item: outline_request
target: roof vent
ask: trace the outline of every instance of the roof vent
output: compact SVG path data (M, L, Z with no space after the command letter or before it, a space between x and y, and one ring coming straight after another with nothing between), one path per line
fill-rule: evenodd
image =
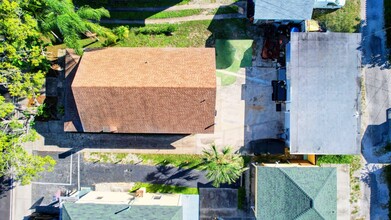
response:
M104 198L101 196L95 198L99 200L102 199Z
M154 195L152 199L156 200L160 200L162 196L160 195L155 195L155 197Z

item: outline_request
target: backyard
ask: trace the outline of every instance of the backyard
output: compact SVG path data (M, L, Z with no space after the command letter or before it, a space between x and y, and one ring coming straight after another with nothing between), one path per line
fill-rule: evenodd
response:
M246 19L228 19L226 20L214 20L192 21L175 24L156 24L146 25L143 27L131 26L129 34L124 40L118 42L115 46L124 47L206 47L213 47L216 39L251 39L252 33L251 26ZM102 48L105 38L100 37L98 41L89 38L81 40L81 44L86 48ZM60 44L49 47L48 50L53 51L60 49L66 48L65 44ZM120 25L105 25L108 27L112 28Z

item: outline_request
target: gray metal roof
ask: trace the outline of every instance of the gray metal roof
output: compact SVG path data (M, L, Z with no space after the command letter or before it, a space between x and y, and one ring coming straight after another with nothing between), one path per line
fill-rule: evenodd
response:
M290 45L290 61L287 65L287 77L290 82L290 128L289 132L290 150L293 154L360 154L360 119L359 115L360 109L360 100L361 54L360 50L361 34L343 33L292 33Z
M314 5L314 0L299 0L301 1L295 0L255 0L254 19L258 20L302 20L311 19Z

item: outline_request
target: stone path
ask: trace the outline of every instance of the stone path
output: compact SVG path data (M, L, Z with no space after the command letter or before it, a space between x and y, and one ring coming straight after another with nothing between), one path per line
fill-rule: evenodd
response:
M208 15L198 15L183 17L172 18L160 19L153 19L137 20L133 20L111 19L103 19L99 22L102 24L153 24L172 23L176 23L190 21L211 20L220 20L227 19L242 18L246 18L246 16L242 14L234 13L236 14L230 14Z

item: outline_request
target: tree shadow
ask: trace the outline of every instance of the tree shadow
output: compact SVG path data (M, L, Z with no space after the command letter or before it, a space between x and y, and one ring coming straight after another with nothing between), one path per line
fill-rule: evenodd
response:
M1 176L3 177L0 177L0 199L2 199L10 196L9 194L11 190L15 187L11 178L5 176Z
M79 0L75 0L74 3L76 7L80 7L86 5L96 8L105 7L110 13L110 18L105 18L101 19L101 24L108 27L114 27L124 25L128 25L131 27L141 27L145 26L145 19L150 18L156 14L165 10L173 6L183 3L187 3L187 0L145 0L141 1L133 0L109 0L97 1ZM111 22L114 20L116 22Z
M387 121L377 125L369 125L367 126L361 141L362 152L363 156L368 163L388 163L390 158L387 156L391 152L389 152L384 148L390 140L390 122ZM385 155L385 157L381 156Z
M227 7L219 7L216 12L214 17L210 23L207 29L211 32L211 34L205 43L205 47L215 47L216 39L252 39L252 35L253 31L256 27L247 19L245 14L241 14L244 12L239 10L240 8L245 6L240 5L240 1L229 6L228 7L239 7L238 13L230 14L232 18L228 19L222 19L223 16Z
M38 200L34 202L32 206L31 205L30 209L34 209L38 206L40 206L44 199L43 195L42 197L38 199Z
M362 46L363 56L362 63L371 67L375 67L376 66L382 69L390 69L391 65L389 58L389 54L386 47L386 33L379 24L383 23L382 19L384 14L382 16L383 11L375 11L378 4L383 4L382 2L372 1L366 1L366 20L361 20L360 25L361 25L362 41Z
M149 173L146 177L146 181L151 183L158 184L164 184L182 186L184 182L197 180L200 176L200 175L193 172L193 169L178 169L173 167L163 166L157 166L157 171Z
M385 188L379 188L379 184L383 184L380 182L386 181L385 177L386 173L386 168L384 167L379 168L374 166L371 167L367 166L366 167L365 175L361 176L360 181L364 182L370 190L370 219L375 219L379 217L379 209L384 209L384 204L387 199L388 201L388 198L386 194L386 192L384 192Z

